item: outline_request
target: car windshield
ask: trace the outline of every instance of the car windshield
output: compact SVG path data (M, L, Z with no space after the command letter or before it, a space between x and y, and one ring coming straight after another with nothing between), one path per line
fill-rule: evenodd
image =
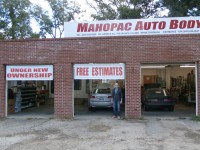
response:
M150 88L152 89L147 89L147 95L158 96L168 96L168 94L166 90L161 88Z
M106 89L95 89L93 93L96 94L110 94L111 92L110 88Z

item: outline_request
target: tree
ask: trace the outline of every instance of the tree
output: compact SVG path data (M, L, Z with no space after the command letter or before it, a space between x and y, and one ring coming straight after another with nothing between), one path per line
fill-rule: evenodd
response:
M109 20L116 19L130 19L135 18L133 19L140 18L159 17L160 17L158 9L160 5L160 3L156 2L153 0L105 0L107 1L99 0L93 0L95 3L95 5L86 0L87 4L96 11L96 13L91 15L95 20L102 20L111 19Z
M49 35L53 38L59 37L61 38L64 31L64 22L67 21L73 20L75 15L76 14L80 13L80 9L78 5L74 2L68 2L68 0L44 0L48 2L51 9L51 12L44 10L39 6L35 5L32 11L32 15L33 15L35 19L38 23L40 30L40 35L45 38L48 34Z
M199 16L200 14L200 1L198 0L180 0L176 1L172 0L160 0L160 2L162 5L162 7L166 7L169 11L169 16L172 17L176 17L193 16Z
M4 0L0 2L0 39L21 39L34 37L38 37L38 35L37 34L32 32L32 28L30 26L30 20L31 18L29 13L29 9L31 5L30 1L28 0Z
M115 9L114 10L114 5L111 4L113 3L108 2L110 3L105 3L104 1L100 0L94 0L94 1L96 4L96 6L95 6L91 3L88 2L88 0L86 0L87 4L96 11L96 14L93 14L90 16L96 20L102 20L109 19L111 20L117 18L117 13Z

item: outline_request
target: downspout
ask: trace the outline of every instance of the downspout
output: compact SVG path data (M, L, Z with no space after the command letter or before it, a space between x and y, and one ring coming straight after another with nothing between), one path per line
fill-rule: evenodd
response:
M198 116L198 111L199 113L198 106L198 100L199 102L198 97L198 64L199 63L195 62L195 84L196 88L195 86L196 90L196 116Z
M9 116L8 115L8 81L6 80L5 94L5 117Z

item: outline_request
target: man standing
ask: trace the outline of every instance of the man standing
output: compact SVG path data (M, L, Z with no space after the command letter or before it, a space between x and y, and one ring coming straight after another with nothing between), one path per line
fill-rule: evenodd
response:
M120 119L120 103L122 103L122 93L120 88L118 84L119 83L115 83L114 87L112 91L113 103L113 111L114 115L113 118L117 118Z

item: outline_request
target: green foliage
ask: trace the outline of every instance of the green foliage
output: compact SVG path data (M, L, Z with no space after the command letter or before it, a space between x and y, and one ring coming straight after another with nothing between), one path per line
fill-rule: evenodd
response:
M176 1L172 0L160 0L160 3L162 3L162 6L167 8L168 10L169 8L169 16L172 17L176 17L193 16L199 16L200 14L200 1L198 0L180 0Z
M29 9L31 5L30 1L28 0L2 0L0 4L0 39L20 39L31 38L33 33L32 34L32 29L30 26L30 19Z
M117 17L117 13L113 7L112 7L111 3L109 3L107 4L100 0L95 0L97 7L95 7L91 4L88 3L90 6L91 7L95 9L97 13L96 14L92 14L91 17L92 17L96 20L104 20L108 19L111 20L116 18Z
M195 116L191 118L191 120L196 121L200 121L200 116Z
M119 15L119 19L128 19L132 18L136 19L141 18L140 13L141 13L141 9L131 9L126 6L122 6L118 8Z
M161 16L161 11L167 10L169 11L168 16L171 17L195 16L200 16L200 0L156 0L158 1L152 0L93 0L94 3L90 3L86 0L88 5L96 11L96 13L91 16L96 20L117 19L130 19L155 17L156 18L160 17L164 17L166 16Z
M159 15L158 8L160 7L160 3L156 2L153 0L103 0L93 0L95 4L90 3L86 0L88 5L96 11L96 13L91 15L95 20L102 20L111 19L109 20L116 19L130 19L156 17L162 17L160 16Z
M32 10L32 14L36 21L37 21L40 28L40 35L43 37L47 37L45 36L50 35L52 38L61 37L64 31L64 22L68 20L69 21L74 19L75 14L76 14L80 13L80 9L78 5L76 3L72 2L68 2L68 0L44 0L47 1L51 9L51 11L50 12L46 10L45 10L39 6L34 6Z
M32 33L31 38L40 38L40 34L38 33Z

